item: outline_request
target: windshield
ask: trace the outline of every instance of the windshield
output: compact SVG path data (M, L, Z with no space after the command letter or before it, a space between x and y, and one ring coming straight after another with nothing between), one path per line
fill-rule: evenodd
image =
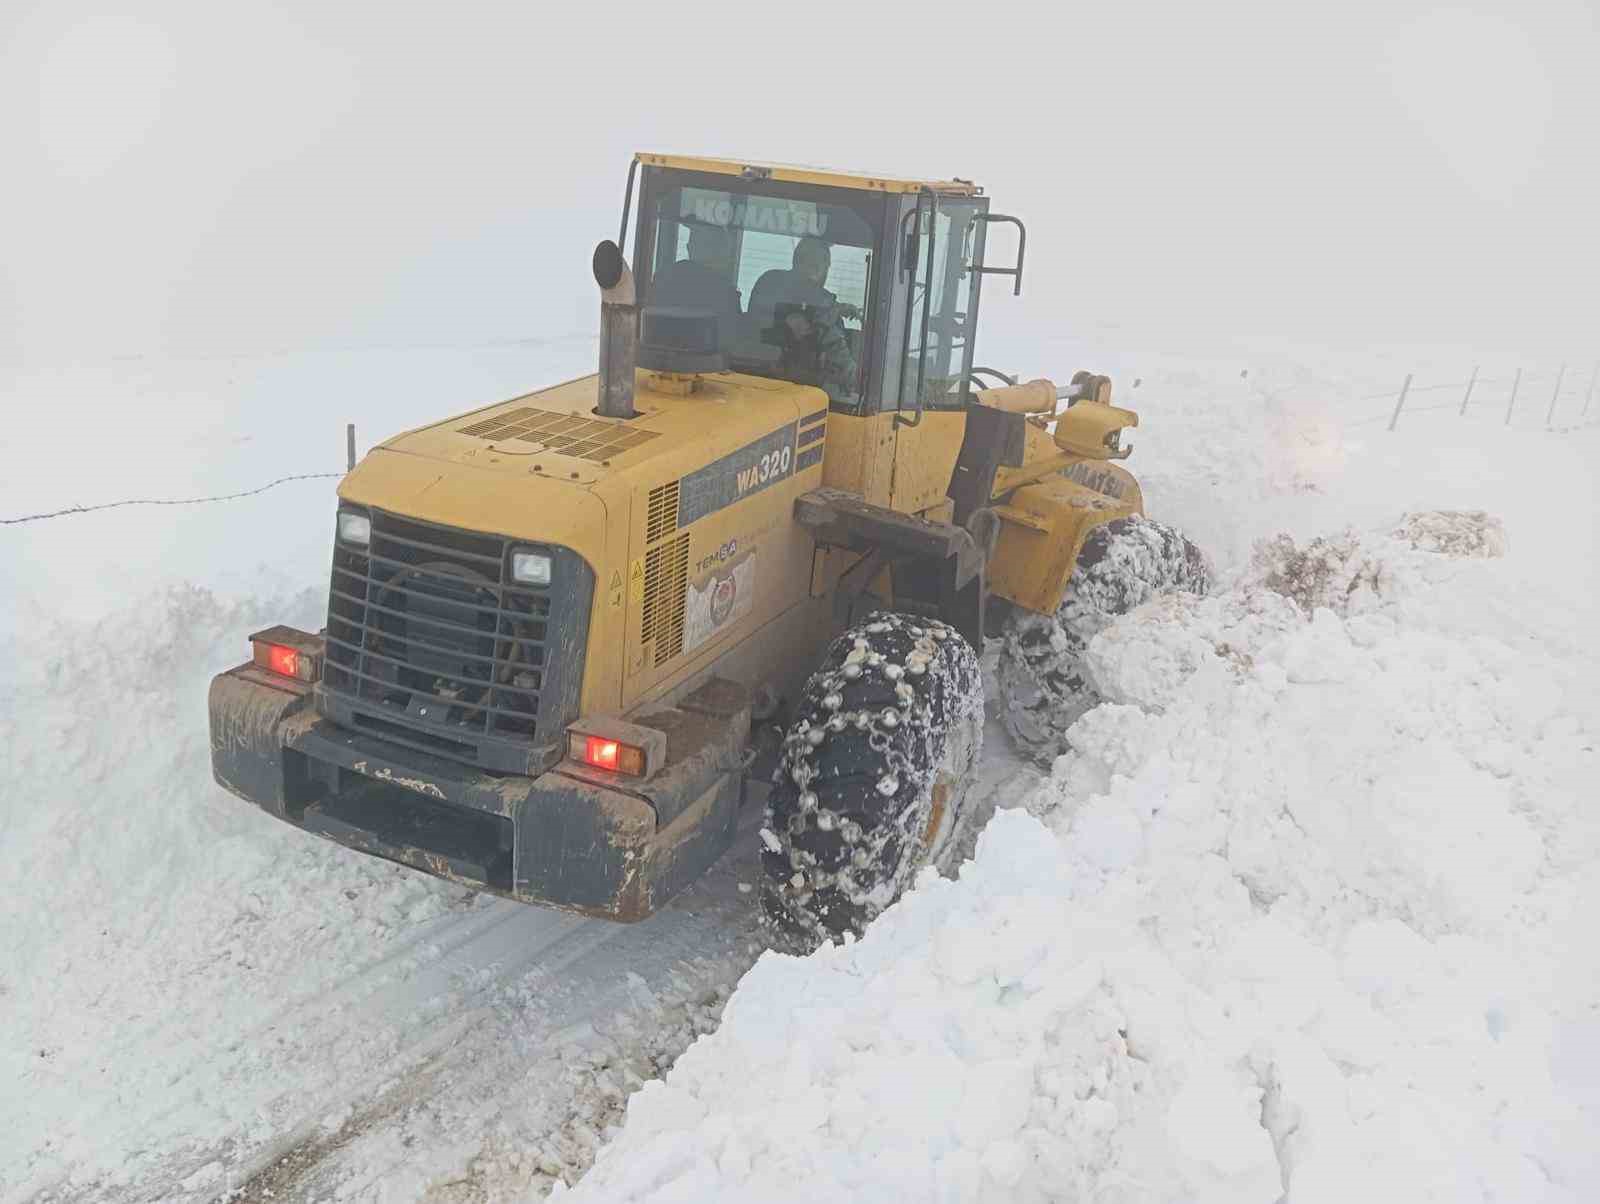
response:
M872 255L877 233L872 216L847 203L821 199L830 189L784 189L783 193L748 192L682 184L656 192L648 215L654 234L651 277L644 285L644 304L710 311L717 316L721 345L732 369L822 387L834 403L853 408L861 404L865 377L865 316L871 312Z

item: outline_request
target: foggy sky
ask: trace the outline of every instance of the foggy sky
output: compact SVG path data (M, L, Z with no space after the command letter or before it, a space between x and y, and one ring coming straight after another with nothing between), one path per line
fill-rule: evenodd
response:
M1512 3L1122 4L873 8L816 2L660 5L13 3L0 18L0 353L30 364L72 355L249 353L341 346L481 343L594 330L597 301L587 265L594 241L615 235L628 155L641 148L972 178L1029 226L1028 283L1020 301L988 289L985 321L1036 330L1094 321L1357 341L1497 339L1500 345L1600 355L1600 35L1593 0Z

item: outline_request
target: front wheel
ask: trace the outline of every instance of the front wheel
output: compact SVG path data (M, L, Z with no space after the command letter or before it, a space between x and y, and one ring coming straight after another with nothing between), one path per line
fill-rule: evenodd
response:
M763 831L763 919L776 945L803 950L863 929L901 894L923 865L944 869L960 845L968 815L967 798L983 735L983 686L976 653L955 629L936 619L880 611L834 640L823 663L805 687L786 738Z
M1065 600L1054 614L1042 615L1014 609L1004 628L1004 642L996 665L1002 722L1019 751L1045 766L1067 749L1066 732L1073 722L1101 701L1083 660L1091 639L1114 620L1159 595L1178 592L1206 594L1212 572L1201 550L1174 528L1139 516L1128 516L1094 528L1087 537L1066 588Z

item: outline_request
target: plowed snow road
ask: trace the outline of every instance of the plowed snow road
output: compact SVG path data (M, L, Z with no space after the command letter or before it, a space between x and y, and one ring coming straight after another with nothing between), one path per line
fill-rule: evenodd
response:
M169 1068L167 1104L149 1112L140 1126L155 1134L168 1131L176 1114L211 1099L256 1100L264 1114L288 1118L265 1131L244 1127L228 1140L200 1148L179 1147L145 1165L136 1182L74 1182L68 1167L24 1185L13 1200L199 1201L216 1199L417 1198L437 1172L456 1172L456 1182L428 1198L479 1199L495 1179L535 1180L542 1146L548 1173L584 1156L584 1117L601 1116L627 1073L607 1073L634 1063L647 1076L651 1059L673 1055L695 1035L696 1017L710 1017L755 953L752 898L738 891L738 881L754 882L754 840L762 809L753 801L743 817L740 843L702 882L648 922L626 926L480 897L378 949L330 990L290 999L228 1041L227 1056ZM111 1116L138 1104L118 1095L81 1114L78 1124L123 1129ZM496 1133L529 1146L506 1148L502 1166L484 1144ZM446 1165L463 1155L477 1167Z
M67 1146L47 1139L2 1196L11 1202L350 1200L486 1201L513 1198L582 1172L606 1126L620 1120L627 1093L670 1063L697 1035L713 1027L731 987L760 952L754 888L765 787L752 782L737 844L704 879L652 919L629 927L511 903L425 880L453 909L358 950L358 960L321 987L287 995L240 1025L228 1014L209 1015L210 1037L173 1050L159 1014L144 1020L167 1051L156 1091L145 1074L98 1093L86 1081ZM997 799L1016 799L1025 779L993 723L978 796L986 813ZM105 1141L88 1164L67 1154L97 1134ZM141 1041L119 1042L119 1057L137 1057Z

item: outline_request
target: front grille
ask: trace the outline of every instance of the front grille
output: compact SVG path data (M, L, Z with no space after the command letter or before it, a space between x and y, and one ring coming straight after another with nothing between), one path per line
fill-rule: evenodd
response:
M501 537L435 525L371 510L371 542L365 550L336 541L331 575L323 687L347 703L348 721L398 741L494 769L523 772L539 767L529 749L557 742L574 694L575 667L551 665L552 638L578 618L572 582L561 578L587 575L587 567L566 549L533 547L552 556L552 584L538 588L509 581L508 541ZM580 607L586 629L587 592Z

